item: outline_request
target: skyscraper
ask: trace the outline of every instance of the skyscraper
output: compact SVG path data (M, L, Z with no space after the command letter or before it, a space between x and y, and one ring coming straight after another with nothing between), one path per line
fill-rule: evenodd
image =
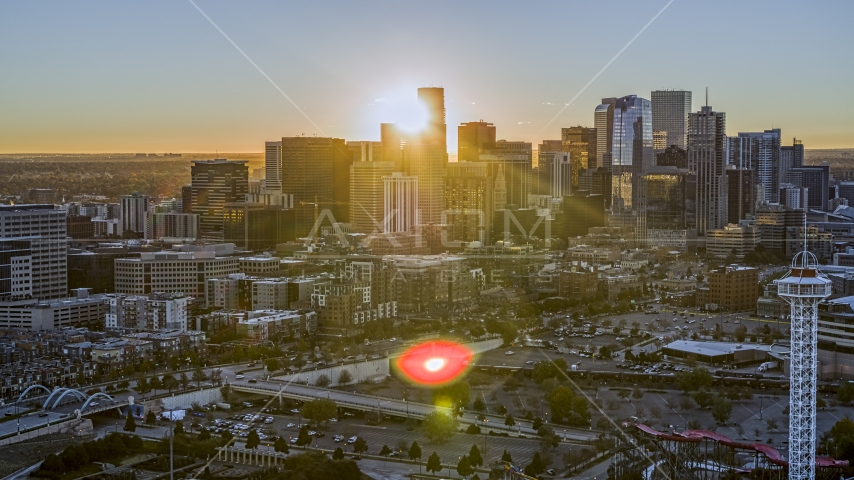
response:
M248 168L245 161L229 161L225 159L215 159L213 160L194 160L191 169L192 199L192 213L199 214L199 235L201 239L212 241L223 241L224 227L223 219L224 207L225 203L244 201L245 196L248 192Z
M351 222L355 231L366 233L383 232L384 198L384 177L391 176L395 169L395 163L382 161L361 161L351 164L350 183L351 181L350 192Z
M722 228L727 224L727 186L725 170L726 166L726 135L725 114L721 112L714 112L710 106L703 106L700 111L689 115L688 130L688 169L697 176L697 235L705 235L707 231Z
M396 166L396 170L400 171L403 169L402 158L402 150L404 142L403 136L394 123L380 123L381 137L382 160L387 161L394 162Z
M572 188L578 188L579 175L585 170L597 167L597 149L598 137L597 130L593 128L578 126L561 129L562 151L569 153L569 160L572 166L571 181Z
M729 165L726 170L728 195L727 208L727 223L737 224L740 220L744 220L751 214L755 214L756 208L755 209L757 195L753 172L750 170L735 168L735 165Z
M757 186L761 185L764 190L764 200L768 203L779 203L779 187L780 179L779 175L780 153L780 129L773 129L762 132L739 132L737 137L728 138L728 163L742 169L753 170L755 177L755 182Z
M282 141L265 142L265 188L268 193L282 193L282 167L281 163L282 159L281 154Z
M384 233L410 232L414 226L420 224L418 216L419 210L419 178L415 176L408 176L400 172L396 172L383 178L383 188L384 210L383 217Z
M613 179L612 184L612 210L631 211L639 196L638 183L642 174L654 165L651 101L632 95L616 99L614 107L613 129L610 154Z
M449 239L453 241L485 241L487 237L488 223L492 218L491 202L492 198L492 187L486 164L478 162L462 162L448 163L445 185L446 219L445 223L451 225Z
M694 225L696 221L695 207L696 187L696 177L685 169L680 169L672 167L652 167L643 177L640 215L644 216L644 220L640 223L646 227L645 232L639 232L638 240L643 245L651 247L673 247L685 250L696 236Z
M148 214L151 201L150 197L137 192L130 195L122 195L120 198L120 206L121 212L119 232L122 233L128 231L141 235L145 232L145 225Z
M479 155L488 149L494 148L496 140L496 127L491 123L480 120L481 121L464 123L458 126L458 162L468 161L469 162L475 162L479 160Z
M489 164L489 175L497 181L499 167L501 168L504 178L504 187L506 191L506 203L514 205L520 208L528 208L528 194L533 193L531 184L532 160L532 143L526 142L498 140L493 149L486 150L480 157L480 161Z
M664 148L675 145L682 149L686 149L687 141L687 129L688 117L691 112L692 102L692 92L681 90L656 90L651 92L652 116L652 127L654 131L664 132L665 140Z
M67 255L66 232L66 211L57 209L53 204L25 204L21 205L0 205L0 238L12 240L19 239L29 241L32 258L31 266L32 290L33 299L49 299L65 297L67 293Z
M597 167L605 167L610 168L611 164L611 159L610 159L613 135L614 104L616 103L616 98L602 98L602 104L597 106L594 112L594 127L596 131L597 138L596 153L596 163ZM610 204L610 198L605 202Z
M793 139L793 146L781 146L780 152L779 173L779 184L790 183L789 175L791 168L798 168L804 166L804 146L801 140Z
M829 182L830 176L828 164L823 165L801 166L803 167L792 168L789 174L790 182L797 187L807 189L807 195L806 202L807 208L825 211L829 211Z
M445 108L444 103L444 89L440 87L422 87L418 89L418 99L427 107L428 115L428 120L426 128L420 135L420 141L423 143L434 143L442 147L442 152L447 153L446 142Z
M320 213L326 210L330 211L336 222L349 222L349 179L351 155L343 139L310 137L283 137L282 142L282 192L293 195L296 210L297 238L306 236L311 232L316 220L320 220Z

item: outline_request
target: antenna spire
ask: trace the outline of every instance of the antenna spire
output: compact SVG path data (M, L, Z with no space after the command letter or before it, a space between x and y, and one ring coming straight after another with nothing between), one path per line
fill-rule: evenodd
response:
M705 92L705 106L709 107L708 106L708 87L706 87Z

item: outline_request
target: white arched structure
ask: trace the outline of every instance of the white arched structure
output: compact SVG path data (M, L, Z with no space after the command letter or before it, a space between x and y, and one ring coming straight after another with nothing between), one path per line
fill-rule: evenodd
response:
M80 400L86 400L87 396L83 393L75 389L65 388L58 388L51 393L43 405L43 409L54 408L59 405L60 402L64 396L70 393L75 396ZM51 401L56 395L60 395L59 396L52 406L49 406Z
M83 405L80 409L81 413L87 408L92 401L98 397L102 397L107 399L113 403L116 403L114 399L108 394L101 392L99 392L92 395L85 401Z
M30 386L26 389L22 393L17 400L16 403L20 402L26 395L28 393L32 390L35 389L39 389L44 390L47 394L51 394L51 390L44 386L39 384L35 384Z

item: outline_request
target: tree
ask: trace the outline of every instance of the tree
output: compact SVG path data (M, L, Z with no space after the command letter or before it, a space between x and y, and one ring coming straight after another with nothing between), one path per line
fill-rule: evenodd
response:
M144 377L139 379L134 389L137 392L143 395L151 391L151 387L147 379Z
M49 454L42 463L39 470L43 470L57 474L58 474L66 470L65 466L61 459L55 454Z
M456 470L458 474L464 477L464 478L474 473L474 471L471 465L471 462L468 456L463 456L458 463Z
M822 435L819 440L820 452L830 455L837 459L842 459L849 460L854 459L854 420L845 417L835 423L829 431Z
M433 403L437 405L455 408L467 405L470 400L470 384L464 380L453 384L437 388L433 390Z
M206 429L202 429L197 437L198 441L205 441L210 440L211 436L210 432Z
M543 465L543 462L539 452L535 452L534 456L531 462L525 467L524 471L525 475L534 476L538 475L546 470L546 465Z
M436 473L442 470L441 460L437 453L434 451L427 461L426 468L428 472Z
M847 405L854 401L854 384L847 382L842 382L837 391L837 395L838 401L844 405Z
M170 374L165 374L161 379L162 387L167 389L171 393L173 389L176 389L179 385L178 381L175 377Z
M363 437L359 436L355 442L354 441L353 448L354 452L361 454L368 451L368 445L366 441Z
M392 451L388 445L384 444L382 447L380 452L379 453L380 456L387 456L392 453Z
M632 392L632 397L633 399L638 400L642 399L644 395L643 391L639 388L635 387Z
M561 386L556 388L546 397L553 414L553 420L558 422L566 418L569 424L576 426L588 425L590 421L590 413L586 399L580 396L576 396L569 387Z
M297 446L303 446L311 444L312 439L308 432L308 427L304 426L300 428L298 435L296 443Z
M157 390L165 388L164 387L162 381L156 376L155 376L150 379L149 384L149 385L156 395Z
M458 422L456 418L448 415L440 411L434 411L425 416L422 425L424 435L432 442L443 443L452 437L458 428Z
M346 457L341 447L339 447L334 451L332 456L333 460L342 460Z
M274 450L277 452L285 453L285 454L289 453L289 447L287 441L283 437L279 437L274 443ZM343 459L343 453L342 456Z
M479 395L474 401L473 405L472 407L475 411L480 412L484 411L486 409L486 405L485 403Z
M123 430L131 433L135 432L135 431L137 427L134 417L132 416L130 412L128 412Z
M413 441L408 453L408 458L411 460L420 459L422 455L422 452L420 447L416 441Z
M512 464L513 463L511 454L505 449L502 455L501 460L504 462Z
M322 388L326 388L330 385L331 381L329 377L325 374L321 374L316 381L315 385Z
M342 370L339 375L338 381L338 385L343 385L352 382L352 374L347 370Z
M468 456L471 464L474 468L483 465L483 459L481 454L476 444L473 444Z
M539 430L539 429L543 424L542 419L538 417L535 417L532 423L532 428L535 430Z
M712 375L706 368L700 367L691 372L677 372L676 377L677 386L685 393L698 390L704 388L708 389L712 387L713 377Z
M250 430L246 441L245 448L249 449L253 449L257 448L260 444L260 438L256 430L252 429L254 430Z
M187 389L191 382L191 381L190 377L185 373L187 372L181 372L181 373L177 380L182 389Z
M302 416L318 423L322 422L326 423L337 414L337 404L332 399L316 399L304 404L301 410Z
M707 408L713 405L715 398L711 393L704 389L700 389L693 394L693 398L694 400L700 408Z
M221 386L223 381L222 369L218 368L211 370L209 374L209 378L211 382L214 386Z
M200 365L195 367L192 377L192 381L195 382L197 387L200 388L202 382L208 379L208 377Z
M173 431L175 435L182 435L185 433L183 423L183 422L179 420L175 422L175 426Z
M153 411L148 411L145 416L144 423L147 425L152 425L156 423L156 416Z
M222 439L222 445L224 446L229 444L233 438L233 436L230 431L224 429L220 435Z
M280 369L280 363L278 359L276 358L270 358L266 360L265 365L269 373L270 372L274 372Z
M509 427L515 426L516 423L514 419L513 415L508 413L505 418L505 425Z
M711 412L713 417L717 423L722 425L727 423L731 415L733 407L732 403L724 397L718 395L715 399L712 405L712 410Z
M226 403L230 403L233 397L233 390L230 384L226 384L220 388L220 391L224 402Z

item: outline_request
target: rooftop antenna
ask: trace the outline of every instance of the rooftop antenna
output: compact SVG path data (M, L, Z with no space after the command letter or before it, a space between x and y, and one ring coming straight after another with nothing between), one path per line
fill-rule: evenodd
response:
M705 106L709 107L708 106L708 87L706 87L705 96Z

